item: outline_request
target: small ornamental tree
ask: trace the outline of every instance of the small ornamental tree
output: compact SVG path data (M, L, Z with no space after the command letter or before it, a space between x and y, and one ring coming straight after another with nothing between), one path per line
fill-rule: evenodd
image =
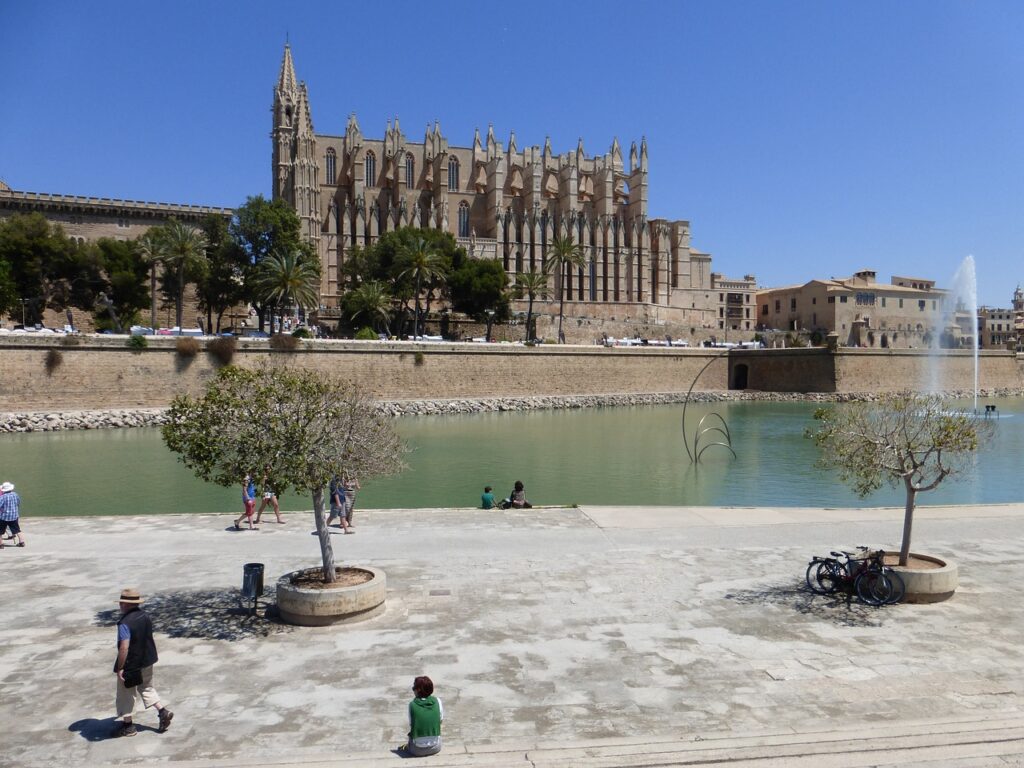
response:
M902 485L906 493L905 513L899 565L907 565L910 549L912 526L917 494L935 489L944 479L962 472L981 441L992 433L993 425L972 413L954 410L938 396L902 393L886 395L877 401L853 403L819 409L813 414L820 427L806 431L822 452L817 466L827 469L837 469L841 480L849 485L862 498L877 490L885 481L895 488Z
M407 450L387 418L377 413L371 401L351 382L330 380L316 372L268 365L253 371L230 366L222 368L200 399L182 395L173 400L162 434L165 443L199 477L226 487L239 486L246 474L257 474L267 467L274 488L280 495L290 488L312 495L314 520L321 550L324 582L335 581L334 554L324 516L325 488L334 475L362 479L400 472L405 466L400 456Z

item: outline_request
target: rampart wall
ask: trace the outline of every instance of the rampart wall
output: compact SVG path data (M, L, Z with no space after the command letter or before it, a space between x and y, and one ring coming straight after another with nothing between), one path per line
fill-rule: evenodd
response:
M969 353L953 352L935 357L919 350L842 350L833 354L824 349L734 350L725 355L718 349L634 348L541 345L536 347L446 343L302 341L298 352L273 352L265 340L240 340L233 363L247 368L263 364L302 366L357 380L374 398L387 401L503 398L685 392L704 366L694 391L737 389L770 392L866 393L935 387L947 391L973 389L973 362ZM0 412L142 408L165 407L177 393L197 394L216 373L217 362L203 350L193 357L178 355L173 338L151 339L148 348L136 351L124 347L124 337L81 337L71 346L60 338L44 339L26 336L5 339L0 351L4 375L0 379ZM981 389L1024 392L1024 357L1007 352L981 352L979 384Z

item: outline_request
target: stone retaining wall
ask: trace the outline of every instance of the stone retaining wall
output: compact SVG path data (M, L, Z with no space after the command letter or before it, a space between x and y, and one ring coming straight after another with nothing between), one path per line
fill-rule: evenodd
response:
M392 417L524 411L551 409L571 409L676 404L684 402L685 393L653 393L586 396L384 401L378 404L379 411ZM105 410L56 412L0 413L0 433L44 432L83 429L98 429L158 426L166 421L166 409ZM789 393L717 391L713 392L693 392L690 402L755 401L796 402L847 402L878 399L878 393ZM1022 396L1024 392L1012 390L992 390L979 393L983 397ZM950 398L968 398L973 394L964 390L945 393Z

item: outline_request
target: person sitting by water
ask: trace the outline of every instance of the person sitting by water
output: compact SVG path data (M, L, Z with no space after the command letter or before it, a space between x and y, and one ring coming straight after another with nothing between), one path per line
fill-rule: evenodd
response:
M485 486L484 491L481 497L481 508L487 510L495 508L497 505L491 486Z
M522 508L527 509L532 508L532 504L526 500L524 486L523 482L516 480L514 486L514 488L508 498L504 499L501 505L501 509L518 508Z
M426 676L417 676L414 681L412 689L416 697L409 702L408 711L410 728L407 743L404 747L405 751L414 756L424 756L436 754L442 749L441 727L444 717L442 701L433 695L434 687L431 679Z

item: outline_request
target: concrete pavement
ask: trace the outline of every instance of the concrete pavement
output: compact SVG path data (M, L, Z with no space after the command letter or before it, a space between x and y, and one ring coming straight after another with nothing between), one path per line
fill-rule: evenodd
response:
M0 595L6 616L0 624L0 718L5 732L0 764L35 766L159 762L189 765L382 765L400 760L390 750L403 740L405 704L413 676L429 673L446 705L445 752L423 762L433 765L635 766L737 764L755 766L844 765L1021 766L1024 753L1024 610L1016 587L1024 580L1024 505L920 508L915 529L915 550L958 559L962 586L951 602L875 609L809 594L801 585L809 555L859 543L893 548L899 537L903 510L596 508L517 511L441 510L357 511L357 535L333 537L339 561L380 566L389 574L388 609L378 618L345 627L300 629L245 615L236 602L243 562L266 562L268 580L319 560L310 514L287 514L287 525L264 524L260 532L233 532L228 515L24 519L28 547L0 551ZM157 688L176 714L173 727L161 736L151 711L137 716L142 731L135 739L105 739L113 720L113 649L117 593L126 584L141 588L158 628Z

